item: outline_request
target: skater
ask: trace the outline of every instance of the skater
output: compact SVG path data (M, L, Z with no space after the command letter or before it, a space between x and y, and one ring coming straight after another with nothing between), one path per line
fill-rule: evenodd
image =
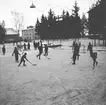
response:
M81 43L80 41L78 45L79 47L79 51L80 53Z
M19 56L17 55L20 55L18 51L17 47L15 47L13 52L12 55L12 57L15 53L15 61L18 62L19 62Z
M92 56L93 62L93 67L94 69L95 65L99 64L98 63L96 59L97 59L97 52L93 52L91 58Z
M91 43L89 41L89 44L87 50L88 51L90 52L90 56L92 57L93 49L93 47Z
M45 50L44 56L48 56L48 47L46 43L45 45L45 49L44 52Z
M33 46L35 50L35 40L33 40Z
M77 60L79 60L79 55L80 57L79 53L81 44L80 43L78 44L76 43L75 47L77 48L75 48L77 56Z
M18 66L20 66L23 61L23 66L26 66L25 62L25 58L28 62L27 56L26 58L27 53L24 53L24 55L22 55L20 62Z
M73 58L73 63L71 64L75 65L77 54L78 56L78 50L77 52L78 48L77 42L73 48L74 52L73 50L73 55L72 60Z
M30 49L30 45L29 41L27 45L28 49L29 51Z
M23 47L24 45L24 50L26 50L26 44L24 42L24 44Z
M43 48L42 41L40 41L39 44L38 48L39 52L39 54L35 57L39 57L39 59L41 59L41 55L43 52Z
M3 55L5 55L6 51L6 50L4 43L2 49Z
M86 50L90 52L90 56L93 60L93 68L95 67L95 63L97 66L98 63L96 59L97 59L97 52L93 52L93 47L89 41L88 49Z
M76 43L77 42L73 41L72 48L73 51L74 49Z

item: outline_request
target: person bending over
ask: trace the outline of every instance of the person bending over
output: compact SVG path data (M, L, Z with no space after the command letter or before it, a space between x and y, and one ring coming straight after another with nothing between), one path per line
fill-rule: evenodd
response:
M26 58L27 53L24 53L24 56L23 54L20 60L20 62L18 66L20 66L23 61L23 66L26 66L25 61L26 59L28 62L27 56Z

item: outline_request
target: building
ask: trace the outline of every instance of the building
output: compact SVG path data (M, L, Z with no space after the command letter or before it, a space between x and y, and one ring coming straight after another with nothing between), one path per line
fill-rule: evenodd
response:
M89 12L88 10L89 18L89 34L91 35L95 35L96 38L96 35L99 35L99 38L106 39L106 34L105 36L106 32L106 10L105 12L106 8L106 0L102 0L96 4Z
M22 30L22 39L24 40L31 41L35 39L35 29L33 28L29 28Z
M19 38L19 33L17 31L12 28L6 28L6 34L4 38L4 42L17 42L21 40L20 36Z

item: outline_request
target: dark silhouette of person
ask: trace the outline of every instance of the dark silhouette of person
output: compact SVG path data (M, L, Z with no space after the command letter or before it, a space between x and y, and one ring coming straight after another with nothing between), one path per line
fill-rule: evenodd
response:
M93 67L96 67L94 66L98 64L97 59L97 52L93 52L93 47L89 41L88 49L86 50L90 52L90 56L93 60Z
M17 66L20 66L23 61L23 66L26 66L25 61L26 59L28 62L27 56L26 58L27 54L28 53L24 53L21 58L20 61L19 65Z
M39 44L38 48L39 52L39 54L35 57L39 57L39 59L41 59L41 55L43 52L43 48L42 41L40 41Z
M33 40L33 44L35 51L37 49L38 45L38 43L34 41Z
M24 44L23 47L24 45L24 50L26 50L26 44L24 42Z
M81 43L80 41L77 45L76 43L76 47L77 55L77 60L79 60L79 56L81 55L79 55L81 44Z
M88 51L90 52L90 56L92 57L93 49L93 47L91 43L89 42L87 50Z
M40 42L37 42L37 49L40 45Z
M92 55L93 63L93 67L96 67L94 66L98 64L97 59L97 52L93 52Z
M35 42L35 51L38 47L38 44L39 43Z
M73 41L72 48L73 51L74 49L76 43L77 42Z
M13 52L12 55L12 57L15 53L15 61L18 62L19 62L19 55L20 55L18 50L17 47L15 47Z
M33 46L35 50L35 41L33 39Z
M73 55L72 60L73 58L73 63L71 64L76 64L76 58L79 57L79 47L77 43L75 43L75 46L73 48L74 52L73 50Z
M44 47L45 48L44 51L45 51L44 56L48 56L48 47L46 43Z
M28 41L28 45L26 46L28 46L28 50L30 50L30 43Z
M3 55L5 55L6 51L6 50L4 43L2 49Z

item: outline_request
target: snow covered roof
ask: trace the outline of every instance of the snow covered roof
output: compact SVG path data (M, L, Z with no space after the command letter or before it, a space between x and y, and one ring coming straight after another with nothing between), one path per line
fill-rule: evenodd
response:
M17 35L19 33L17 31L12 28L6 28L6 35Z

